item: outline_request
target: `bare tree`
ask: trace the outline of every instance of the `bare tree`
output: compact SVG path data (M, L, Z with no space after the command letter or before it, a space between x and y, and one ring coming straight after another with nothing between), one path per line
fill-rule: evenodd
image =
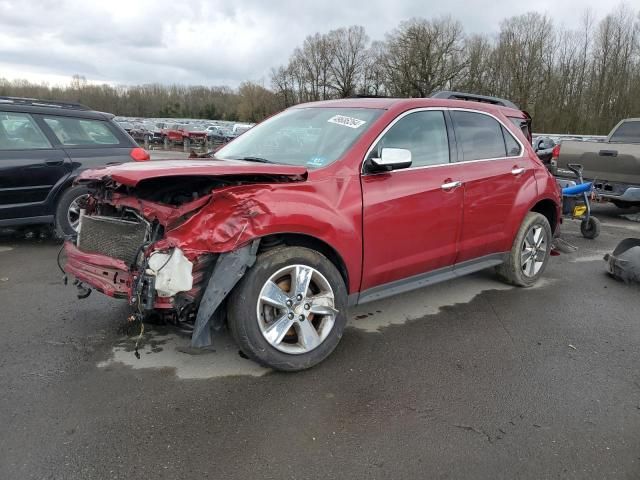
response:
M367 60L367 48L369 39L363 26L352 26L348 28L342 28L329 32L328 37L330 48L330 56L331 86L337 93L339 97L348 97L356 93L357 88L362 79Z
M466 62L464 54L464 36L461 24L447 16L439 19L431 20L416 18L401 23L399 27L387 36L384 60L388 89L395 95L414 97L426 97L435 90L450 87L461 75Z

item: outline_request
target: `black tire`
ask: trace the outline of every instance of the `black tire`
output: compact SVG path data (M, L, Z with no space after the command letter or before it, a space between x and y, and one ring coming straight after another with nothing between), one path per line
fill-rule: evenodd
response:
M526 216L515 238L511 249L504 263L496 268L498 275L506 282L513 285L521 287L530 287L536 284L544 272L550 256L552 242L553 238L551 228L547 219L541 214L534 212L529 212ZM532 275L525 274L522 262L522 256L525 245L525 236L535 227L541 227L545 235L545 244L544 259L538 271Z
M89 193L89 190L86 186L80 185L68 189L59 197L55 214L55 221L56 233L58 237L63 238L68 235L74 235L76 232L74 228L70 223L68 214L70 208L74 201Z
M229 296L227 304L228 322L231 333L241 351L251 359L264 366L283 371L297 371L307 369L319 363L332 353L342 336L347 320L346 312L347 306L347 291L343 280L337 269L326 257L311 249L300 247L282 247L267 251L259 255L254 265L244 276ZM262 288L272 275L285 267L300 264L308 266L320 272L328 282L334 294L335 307L338 311L333 327L324 340L312 350L304 353L295 354L285 353L273 347L265 338L260 329L257 316L257 302Z
M601 223L596 217L590 216L588 222L585 218L581 223L580 228L582 234L584 238L590 239L594 239L598 237L600 233L601 229Z

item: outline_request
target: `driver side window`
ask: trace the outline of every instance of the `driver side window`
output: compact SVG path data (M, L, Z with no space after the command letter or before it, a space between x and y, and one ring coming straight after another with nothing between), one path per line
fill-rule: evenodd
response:
M448 138L443 111L428 110L411 113L402 118L391 127L378 142L370 155L380 157L382 148L399 148L411 151L412 157L412 167L445 164L450 162Z

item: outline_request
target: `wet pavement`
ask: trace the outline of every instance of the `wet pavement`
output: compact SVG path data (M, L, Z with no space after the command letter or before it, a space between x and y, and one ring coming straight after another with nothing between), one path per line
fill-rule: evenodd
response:
M0 239L0 299L3 333L0 338L0 479L25 479L358 478L640 478L640 287L616 282L605 274L603 256L623 238L640 235L640 224L619 214L638 214L638 210L622 211L610 206L594 208L603 222L602 235L592 242L581 237L576 223L565 224L563 238L578 247L578 252L552 258L543 283L527 291L502 284L488 271L354 309L350 313L350 325L335 353L313 370L294 374L270 372L241 357L228 335L217 339L214 352L195 356L178 351L189 340L164 327L147 326L138 361L132 352L136 331L126 333L127 306L94 292L87 300L77 300L72 286L64 286L55 259L60 246L46 237L46 231L5 232Z

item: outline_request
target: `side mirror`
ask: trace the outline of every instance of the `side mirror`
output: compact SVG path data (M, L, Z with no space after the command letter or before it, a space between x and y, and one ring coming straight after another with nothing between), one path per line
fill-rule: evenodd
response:
M388 171L410 167L412 162L412 155L410 150L395 148L383 148L381 153L380 158L371 158L370 160L374 170L379 171Z

